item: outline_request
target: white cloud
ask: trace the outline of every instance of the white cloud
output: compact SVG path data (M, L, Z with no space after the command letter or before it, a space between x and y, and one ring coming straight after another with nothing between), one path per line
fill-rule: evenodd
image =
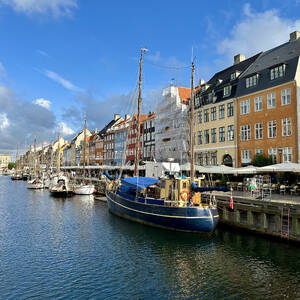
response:
M2 130L8 127L10 123L7 117L7 114L5 113L0 113L0 130Z
M41 98L34 100L33 103L41 106L42 107L46 108L46 109L50 110L51 102L48 100Z
M37 49L39 50L36 50L37 53L43 56L48 57L49 57L49 54L47 52Z
M65 136L71 135L75 133L74 130L73 130L67 126L64 122L60 122L58 125L58 128L60 135Z
M66 15L71 15L73 10L77 8L78 6L77 0L0 0L0 4L1 3L11 6L15 11L20 13L24 13L28 15L35 14L44 14L49 12L56 17Z
M58 74L54 72L49 70L46 70L42 73L46 76L54 81L58 83L67 89L73 91L81 91L81 89L73 84L73 83L66 79L62 77Z
M229 37L226 38L219 43L218 50L219 54L225 54L232 64L233 60L233 56L239 53L243 53L248 57L262 51L270 49L288 41L290 33L300 28L300 19L296 20L293 20L280 17L279 11L273 9L262 12L254 12L249 4L244 4L242 21L234 26Z

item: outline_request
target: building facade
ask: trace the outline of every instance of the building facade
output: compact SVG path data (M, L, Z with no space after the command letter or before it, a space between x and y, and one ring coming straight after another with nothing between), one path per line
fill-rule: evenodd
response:
M239 78L243 72L257 59L258 54L246 60L244 55L239 54L234 57L234 64L231 66L217 73L207 82L201 81L198 90L195 95L194 135L195 153L195 160L198 165L219 165L224 164L230 166L236 166L236 151L237 147L236 136L236 95Z
M188 157L187 152L189 151L188 147L189 135L188 103L190 98L191 90L187 88L175 86L171 86L163 90L162 99L156 107L155 126L155 160L161 162L166 161L170 158L173 158L175 162L184 163L188 162Z
M256 154L263 154L264 156L271 157L274 163L289 162L299 162L299 115L300 111L299 106L299 78L300 32L295 32L290 35L290 41L260 54L256 60L241 77L239 83L237 105L238 111L237 126L239 131L238 142L238 167L242 166L249 165L254 158Z
M143 151L142 149L143 156L143 160L146 161L153 161L155 157L155 115L154 111L153 113L150 112L147 117L143 122L143 135L142 139L143 143Z

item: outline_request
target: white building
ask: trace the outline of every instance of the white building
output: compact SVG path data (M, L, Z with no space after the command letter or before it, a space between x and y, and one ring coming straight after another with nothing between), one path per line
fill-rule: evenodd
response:
M179 87L175 86L171 86L163 90L163 98L156 108L155 127L155 159L158 161L167 161L168 158L174 158L174 161L183 164L189 161L187 153L189 149L188 145L189 137L189 122L188 113L189 106L188 106L190 95L190 88Z

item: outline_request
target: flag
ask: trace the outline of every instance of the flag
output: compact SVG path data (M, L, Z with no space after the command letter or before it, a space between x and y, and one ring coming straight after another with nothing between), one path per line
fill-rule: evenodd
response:
M232 191L230 197L230 201L229 205L232 210L233 208L233 202Z

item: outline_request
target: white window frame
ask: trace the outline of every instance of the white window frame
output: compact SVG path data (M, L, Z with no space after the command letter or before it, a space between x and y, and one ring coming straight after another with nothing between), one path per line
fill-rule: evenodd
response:
M255 112L260 111L262 111L263 107L263 105L262 96L258 96L254 98L254 110Z
M250 112L250 99L247 99L240 102L240 115L242 115L249 114Z
M251 161L251 151L248 149L243 149L245 150L241 150L241 159L242 163L250 163Z
M277 136L277 124L276 120L271 120L273 121L268 121L268 138L276 138Z
M283 118L282 121L282 136L284 137L293 135L292 134L292 125L291 118Z
M267 94L267 108L270 109L276 108L276 93L275 92Z
M253 75L249 77L246 78L246 88L249 88L257 85L258 81L258 74L254 74L256 75Z
M224 87L223 90L223 97L229 96L231 92L231 85L228 85Z
M276 163L277 161L277 149L275 148L269 148L268 151L268 157L269 157L271 158L273 163Z
M240 135L241 141L249 141L251 138L251 126L249 125L244 125L240 126Z
M263 137L263 124L261 123L255 123L255 139L258 140L262 139Z
M282 106L286 105L291 104L291 90L292 89L289 88L281 90L281 104Z
M282 162L292 162L292 147L285 147L283 148L282 149Z

